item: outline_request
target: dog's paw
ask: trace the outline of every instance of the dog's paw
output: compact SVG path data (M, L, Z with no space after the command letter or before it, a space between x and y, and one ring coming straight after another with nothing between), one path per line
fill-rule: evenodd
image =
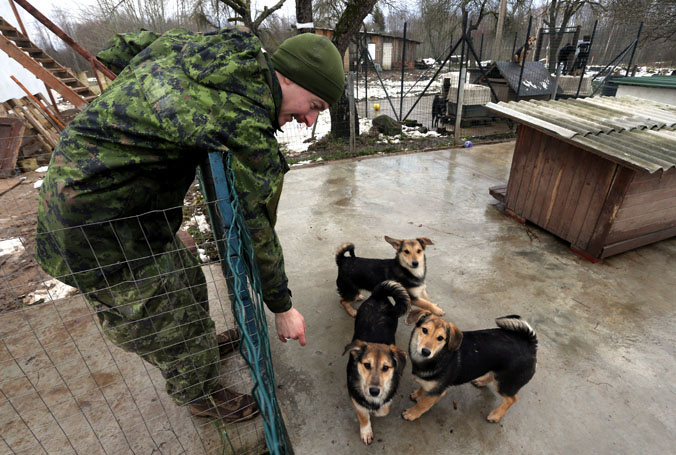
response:
M416 414L418 413L413 412L413 408L410 408L402 412L401 417L405 420L410 421L414 421L420 416Z
M439 306L435 305L434 304L434 308L432 310L433 313L438 316L443 316L446 314Z
M417 402L420 392L421 389L417 389L409 395L409 397L412 401Z
M368 445L372 443L374 435L372 431L368 430L360 433L361 435L361 439L364 444Z
M501 419L503 417L494 411L488 415L487 420L488 422L495 423L499 422Z

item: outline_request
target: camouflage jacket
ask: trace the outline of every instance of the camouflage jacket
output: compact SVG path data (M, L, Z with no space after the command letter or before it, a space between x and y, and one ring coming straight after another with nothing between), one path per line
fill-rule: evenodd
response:
M122 279L121 270L146 265L160 252L169 248L181 223L183 198L194 177L197 164L211 151L230 153L237 191L253 240L266 303L273 312L287 311L291 306L281 247L274 230L277 207L287 166L274 136L281 102L281 88L258 39L243 30L227 29L203 35L177 29L159 36L151 32L118 36L115 43L99 54L100 59L120 72L114 83L73 120L61 135L40 193L36 258L48 273L70 284L86 287Z

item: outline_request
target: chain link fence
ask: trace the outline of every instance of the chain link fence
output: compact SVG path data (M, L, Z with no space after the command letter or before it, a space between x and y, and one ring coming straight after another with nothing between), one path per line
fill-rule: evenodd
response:
M238 327L242 339L238 350L216 356L215 375L204 380L215 380L230 391L254 395L262 416L238 423L225 423L218 419L192 416L185 406L177 406L165 390L166 379L159 370L139 356L113 344L103 332L110 331L110 308L91 303L105 301L101 296L109 292L122 299L125 284L137 289L136 297L125 301L129 309L148 304L142 297L147 276L125 283L109 283L105 279L84 294L63 282L78 282L78 273L53 278L45 274L35 260L37 195L47 167L30 169L17 166L0 183L0 453L150 454L292 453L277 403L261 290L248 231L240 214L228 166L220 154L201 166L202 186L195 182L188 191L184 206L167 210L182 213L183 224L172 246L159 254L130 258L123 266L133 272L135 262L144 261L157 265L157 276L164 285L153 296L153 301L170 301L182 293L191 296L180 312L202 311L203 318L186 322L175 310L157 313L170 321L167 327L157 327L152 336L167 336L145 353L149 356L186 344L193 346L198 336L173 339L171 333L190 333L183 328L192 323L209 328L212 320L217 333ZM95 251L96 238L86 236L102 226L83 225L71 229L66 235L83 235ZM116 222L137 223L143 233L144 214L123 220L113 220L105 227L115 231ZM168 272L159 266L167 256L177 260L175 268ZM186 377L205 367L189 361L194 366L180 371ZM139 336L128 343L145 344L147 336ZM141 315L139 322L155 323L157 319ZM48 161L49 156L31 156L39 163ZM196 359L204 352L192 350L190 356ZM4 136L5 145L12 138Z

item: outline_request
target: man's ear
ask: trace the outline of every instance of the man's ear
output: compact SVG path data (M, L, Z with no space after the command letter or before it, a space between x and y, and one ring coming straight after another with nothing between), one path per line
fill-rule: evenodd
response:
M460 348L463 338L463 334L460 329L451 322L447 322L447 336L448 340L447 343L447 347L449 351L456 351Z
M276 73L278 81L279 81L280 85L288 85L293 84L293 81L287 77L277 71Z
M417 323L422 322L431 315L431 312L421 309L410 310L404 322L408 325L419 324Z
M385 241L386 241L391 245L392 245L395 250L397 251L401 248L402 240L395 239L388 236L384 236Z
M361 340L355 340L346 346L343 355L344 355L349 351L351 355L355 360L359 358L363 352L367 345L367 343Z

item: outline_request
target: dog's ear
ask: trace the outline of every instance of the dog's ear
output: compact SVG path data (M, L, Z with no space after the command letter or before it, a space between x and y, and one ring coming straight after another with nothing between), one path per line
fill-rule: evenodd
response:
M422 237L415 239L422 245L423 251L427 245L434 245L434 244L429 238L423 237Z
M406 353L395 345L390 345L390 349L392 358L395 364L395 371L399 374L401 374L405 368L407 356Z
M355 360L359 358L363 352L367 345L367 343L361 340L355 340L346 346L343 355L344 355L349 351L351 355Z
M423 321L432 314L429 311L420 309L410 310L404 322L408 325L418 324L423 322Z
M449 351L456 351L460 348L463 338L463 334L461 330L451 322L447 322L447 337L448 339L447 343L447 347Z
M401 247L402 241L402 240L395 239L388 236L384 236L385 241L386 241L397 251L399 251Z

